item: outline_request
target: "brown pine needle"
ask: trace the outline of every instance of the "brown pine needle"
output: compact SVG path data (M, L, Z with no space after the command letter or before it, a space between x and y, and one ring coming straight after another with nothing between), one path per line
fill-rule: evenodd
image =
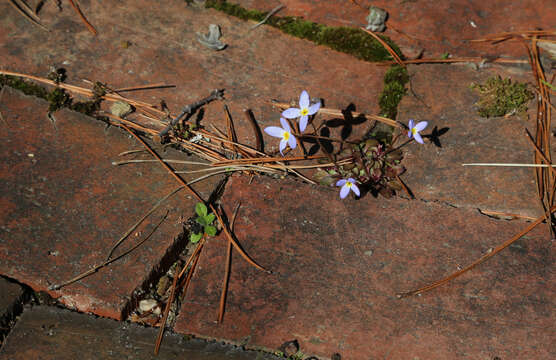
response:
M479 57L467 57L465 58L460 58L438 59L421 59L405 60L404 63L407 64L414 64L437 63L480 63L487 62L492 63L525 64L529 61L525 60L513 59L504 59L498 58L494 59L490 59ZM384 61L376 64L380 65L389 65L396 64L396 61Z
M110 264L127 255L136 249L149 239L154 233L166 218L168 213L167 212L149 234L149 235L132 247L115 257L104 261L100 264L94 266L89 270L71 279L60 284L55 284L48 287L48 290L57 290L80 280L96 272L102 268Z
M398 55L386 42L373 32L364 28L361 28L362 30L370 35L378 41L390 54L400 66L406 67L405 63L402 60Z
M193 259L201 250L203 246L205 241L205 237L203 236L194 252L190 257L187 262L182 269L179 275L174 276L170 295L165 306L163 318L161 323L155 345L154 354L158 355L159 350L164 332L166 325L167 320L170 310L172 302L173 303L175 295L178 280L183 274Z
M218 320L218 323L222 323L224 314L226 297L231 267L232 243L228 240L227 246L225 271L224 278L220 300ZM234 227L237 214L241 203L238 203L235 209L230 222L230 228L233 233Z
M527 138L530 142L534 148L536 152L545 162L547 166L545 167L549 167L552 171L555 176L556 174L556 168L552 164L551 162L539 148L538 146L533 139L532 135L530 133L527 129L525 129L527 136ZM540 165L545 165L543 164L537 164Z
M0 70L0 74L25 78L36 81L56 87L57 87L82 95L90 97L94 95L92 90L73 85L62 83L57 83L51 80L44 78L26 74L15 72L10 71ZM106 94L100 98L110 101L124 101L136 107L142 107L147 108L151 111L163 116L167 116L165 112L157 109L151 104L143 102L122 97L116 94Z
M262 134L258 125L251 110L249 109L244 109L244 114L251 126L256 139L256 150L260 152L263 152L263 143Z
M226 160L217 162L211 163L211 166L236 165L250 164L259 163L265 163L274 162L281 161L279 162L290 161L297 161L315 159L319 159L326 158L326 156L314 155L310 156L286 157L277 157L255 158L247 158Z
M42 28L42 29L46 31L50 31L49 29L40 22L40 19L35 13L24 1L18 0L10 0L10 4L22 15L25 17L34 24Z
M395 120L380 116L376 115L368 115L361 113L355 112L351 112L351 115L355 118L359 117L363 117L370 121L375 120L397 128L407 128L403 124ZM324 108L321 107L318 112L322 114L330 115L336 117L343 118L343 114L342 111L336 109ZM288 103L284 103L274 101L270 103L282 109L286 109L292 106Z
M512 38L520 38L538 36L552 36L556 35L556 31L551 31L536 30L532 31L512 32L501 33L489 35L483 38L477 39L471 39L466 41L473 42L497 42L505 40Z
M513 243L519 239L545 220L545 215L543 215L529 225L522 231L484 255L466 267L458 271L457 271L446 277L429 285L419 288L419 289L403 293L399 293L395 296L399 298L403 298L420 294L438 287L454 279L487 260ZM550 214L556 210L556 206L553 206L549 211Z
M502 218L506 218L507 220L522 219L532 221L536 220L535 219L534 217L518 214L501 212L495 211L483 210L479 209L479 212L488 216L498 217Z
M74 1L75 0L69 0L70 3L74 9L78 14L81 19L85 24L88 29L92 34L96 36L97 35L97 31L96 30L93 26L87 19L84 15L79 7Z
M173 88L177 87L174 85L170 85L162 83L159 83L155 84L151 84L134 86L116 89L113 91L117 93L121 92L125 92L141 90L159 89L164 88Z
M116 242L106 256L105 261L107 261L111 258L113 253L116 249L135 229L149 216L157 209L158 209L161 204L173 195L184 188L181 186L172 191L167 195L158 201L145 215L129 228L127 232Z
M400 175L396 175L396 178L404 190L411 199L415 199L415 197L413 193L412 192L403 181L399 176Z

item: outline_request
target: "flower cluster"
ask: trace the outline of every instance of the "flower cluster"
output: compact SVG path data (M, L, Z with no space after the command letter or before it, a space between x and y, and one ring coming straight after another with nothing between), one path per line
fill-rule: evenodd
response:
M319 170L315 175L315 179L323 185L335 185L340 188L340 198L344 200L352 191L358 198L361 193L357 184L363 184L365 188L373 193L389 197L402 188L398 180L398 176L406 170L400 163L403 156L401 149L394 149L390 141L379 141L375 139L370 139L346 148L338 156L338 160L349 159L349 163ZM279 148L280 152L284 157L283 150L288 146L293 150L297 145L297 140L287 119L299 119L298 129L301 134L306 130L310 117L318 112L321 106L320 102L311 104L308 92L303 90L299 99L299 108L288 108L281 113L280 121L281 127L273 126L267 127L263 130L269 135L280 139ZM429 123L422 121L417 123L411 118L408 125L408 138L413 138L420 144L424 143L420 132L426 128Z

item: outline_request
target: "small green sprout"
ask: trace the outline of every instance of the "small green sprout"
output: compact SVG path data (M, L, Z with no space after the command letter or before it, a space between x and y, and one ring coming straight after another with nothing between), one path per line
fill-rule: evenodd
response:
M200 202L196 204L195 209L197 216L195 220L197 224L201 225L203 228L201 232L192 232L190 236L190 241L193 243L197 243L204 235L215 236L217 231L216 227L213 224L216 215L212 213L208 214L208 209L204 204Z

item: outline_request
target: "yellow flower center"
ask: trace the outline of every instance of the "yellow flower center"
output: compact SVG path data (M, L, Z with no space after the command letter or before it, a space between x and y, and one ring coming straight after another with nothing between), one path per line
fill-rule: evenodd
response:
M283 138L285 141L289 141L288 140L290 136L290 133L286 131L285 130L283 134Z
M300 112L302 116L303 116L307 115L309 111L308 108L302 108Z
M417 132L417 131L415 127L411 129L411 132L414 136Z
M346 185L349 189L353 184L349 181L347 181L346 184Z

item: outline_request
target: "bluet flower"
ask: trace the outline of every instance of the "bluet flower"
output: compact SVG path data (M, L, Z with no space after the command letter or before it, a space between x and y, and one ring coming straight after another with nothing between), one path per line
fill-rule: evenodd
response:
M273 126L267 127L264 130L267 134L274 137L281 138L279 146L280 153L281 153L283 157L283 151L288 143L291 149L295 148L297 144L296 139L291 133L291 129L286 119L280 117L280 122L283 127L277 127Z
M340 198L343 199L347 196L351 189L357 196L360 196L360 191L356 183L355 179L351 178L346 178L348 179L343 179L339 180L336 182L336 186L341 186L340 194Z
M288 119L294 119L300 116L299 125L299 129L302 133L305 130L307 125L309 116L315 114L319 110L321 106L320 102L315 103L311 105L309 97L307 91L303 90L300 96L299 103L300 108L289 108L282 112L282 116Z
M417 142L421 144L425 144L419 132L425 129L428 124L428 122L426 121L422 121L416 124L415 124L413 119L410 119L408 125L409 129L408 136L409 138L414 137Z

